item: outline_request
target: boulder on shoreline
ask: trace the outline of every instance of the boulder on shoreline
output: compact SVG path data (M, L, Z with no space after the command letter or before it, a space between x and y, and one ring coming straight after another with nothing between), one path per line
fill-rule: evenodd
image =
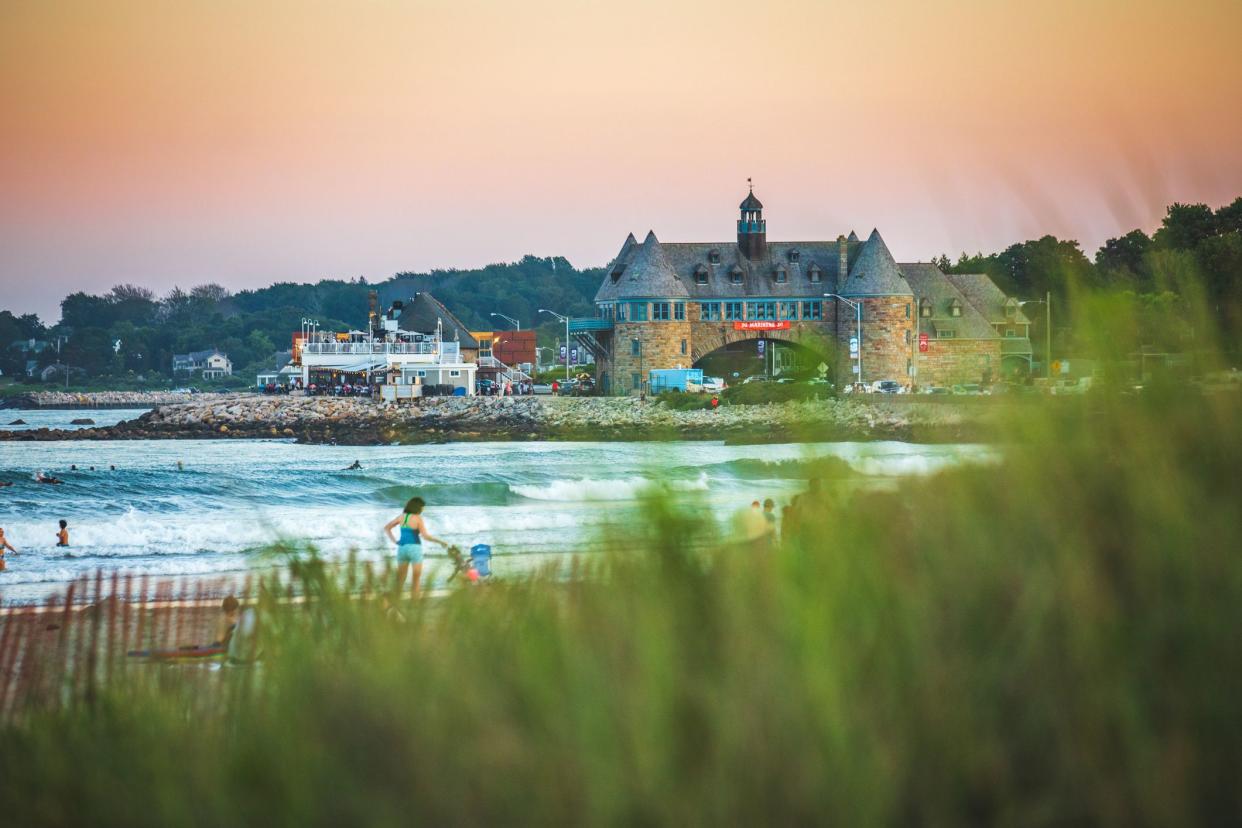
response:
M90 426L95 425L95 421L90 418L76 418L70 421L70 425L75 425Z

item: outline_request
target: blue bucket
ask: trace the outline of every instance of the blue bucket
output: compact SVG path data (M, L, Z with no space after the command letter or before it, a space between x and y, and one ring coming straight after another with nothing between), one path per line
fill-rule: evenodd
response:
M485 544L477 544L471 547L470 552L471 563L478 573L480 577L489 577L491 573L490 570L490 561L492 554L490 545Z

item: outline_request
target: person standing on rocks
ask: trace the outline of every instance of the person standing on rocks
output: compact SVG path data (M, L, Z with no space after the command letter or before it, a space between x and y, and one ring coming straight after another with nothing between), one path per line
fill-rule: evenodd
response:
M384 530L389 539L397 545L397 575L394 594L398 596L404 584L407 573L412 569L411 596L416 597L420 588L423 557L422 539L447 546L443 540L431 536L427 530L422 514L426 504L422 497L414 497L407 502L402 514L385 525ZM394 537L392 530L400 526L400 538Z

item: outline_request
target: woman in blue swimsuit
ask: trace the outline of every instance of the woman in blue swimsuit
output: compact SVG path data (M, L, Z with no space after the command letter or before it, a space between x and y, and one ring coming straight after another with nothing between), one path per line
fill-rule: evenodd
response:
M419 497L414 497L408 501L402 514L388 523L384 528L387 537L397 545L397 573L396 590L398 594L405 581L406 576L412 564L413 572L411 594L417 595L420 585L423 556L422 539L446 546L445 542L429 534L421 514L425 506L425 501ZM394 537L392 530L400 526L400 538Z

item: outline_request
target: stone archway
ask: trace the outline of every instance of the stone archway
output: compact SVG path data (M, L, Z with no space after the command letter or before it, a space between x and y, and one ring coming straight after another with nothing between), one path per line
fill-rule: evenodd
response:
M727 372L721 369L722 363L747 375L753 372L746 357L758 355L757 342L761 340L771 343L768 354L780 349L785 356L792 350L795 354L793 361L799 374L810 372L820 364L828 365L830 373L834 365L833 346L825 337L796 330L744 331L728 329L711 331L708 336L696 337L692 354L692 365L722 376ZM768 364L776 375L781 373L781 368ZM777 348L773 346L792 346L792 348Z
M763 340L776 340L796 345L818 353L828 364L832 364L837 346L829 333L821 326L814 327L797 325L783 330L758 331L754 330L737 330L731 324L721 325L699 323L693 329L691 355L692 364L696 364L708 355L739 342Z

